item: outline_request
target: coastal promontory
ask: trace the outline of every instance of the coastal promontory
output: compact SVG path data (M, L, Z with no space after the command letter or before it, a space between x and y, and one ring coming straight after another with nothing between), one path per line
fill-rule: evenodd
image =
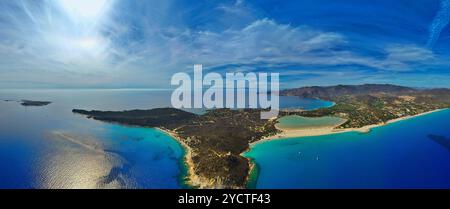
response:
M150 110L112 111L89 111L74 109L73 113L82 114L94 119L107 122L113 122L130 125L159 128L176 138L179 142L183 144L187 152L186 159L189 169L187 180L190 185L201 188L241 188L245 187L251 169L251 165L249 160L240 154L249 149L249 144L268 136L273 135L279 132L275 127L276 120L264 120L260 119L260 110L248 109L240 110L220 109L210 110L201 116L181 110L172 108L158 108Z
M280 137L281 130L276 127L277 119L265 120L260 118L260 109L242 109L238 110L224 109L215 109L209 110L204 114L198 115L174 108L159 108L148 110L112 111L89 111L76 109L72 112L84 115L95 120L147 127L158 128L165 131L177 139L185 148L187 152L185 159L189 169L187 182L194 187L203 188L246 188L252 167L251 161L240 154L251 148L250 144L265 139ZM307 111L298 109L292 110L281 110L279 117L290 115L298 115L304 117L315 117L332 116L342 118L344 122L332 128L339 131L390 123L388 122L450 107L450 89L420 89L384 84L367 84L365 85L344 85L325 87L305 87L281 91L279 95L321 99L335 102L335 106Z

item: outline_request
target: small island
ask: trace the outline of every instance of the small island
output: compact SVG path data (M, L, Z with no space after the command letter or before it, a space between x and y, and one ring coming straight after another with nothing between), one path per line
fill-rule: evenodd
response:
M261 120L259 109L243 109L239 110L223 109L212 109L202 115L198 115L174 108L160 108L149 110L111 111L90 111L74 109L74 113L85 115L90 118L101 121L146 127L159 128L177 139L184 147L186 151L185 160L189 169L187 182L194 187L203 188L246 188L253 165L250 160L242 156L242 153L250 149L252 144L267 140L289 137L295 137L311 135L318 135L349 131L367 131L371 128L400 120L450 107L450 89L420 89L384 84L368 84L364 85L343 85L327 87L304 87L296 89L291 89L280 92L281 95L311 98L333 101L335 106L308 111L298 110L282 110L278 118L270 120ZM342 122L313 131L303 130L286 130L277 128L277 119L291 115L311 118L334 117L342 118Z
M50 104L53 102L45 101L39 101L25 100L21 100L20 103L23 106L37 106L37 107L41 106L45 106Z

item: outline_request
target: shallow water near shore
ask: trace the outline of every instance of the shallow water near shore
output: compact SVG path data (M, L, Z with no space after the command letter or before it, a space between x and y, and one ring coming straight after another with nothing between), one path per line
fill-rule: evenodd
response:
M375 128L369 133L362 133L352 132L322 136L297 138L269 141L255 145L245 156L253 159L258 165L258 177L255 188L450 188L450 152L445 142L450 139L450 110L444 110Z
M97 121L70 112L73 108L92 110L116 110L147 109L170 106L171 91L167 90L141 89L113 89L19 90L13 90L1 89L0 96L0 188L170 188L185 188L184 179L186 175L186 168L183 159L185 154L181 145L174 139L165 133L156 129L148 128L131 127ZM291 107L309 109L330 105L327 101L306 101L296 98L280 99ZM24 107L18 101L23 99L41 101L52 101L50 105L39 107Z

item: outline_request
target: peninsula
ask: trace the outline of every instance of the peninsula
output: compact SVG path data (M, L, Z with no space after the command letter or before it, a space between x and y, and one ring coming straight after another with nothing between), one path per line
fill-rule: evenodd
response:
M267 120L260 119L260 109L243 109L239 110L221 109L208 110L204 115L198 115L174 108L160 108L150 110L112 111L90 111L74 109L74 113L85 115L92 119L109 122L146 127L160 128L177 139L185 148L187 152L185 159L189 169L187 181L190 185L200 188L245 188L252 166L249 159L240 155L250 148L251 143L283 136L283 132L276 127L277 119ZM367 128L445 108L450 107L450 89L418 89L393 85L367 84L365 85L344 85L325 87L305 87L281 91L280 95L322 99L335 102L335 106L308 111L298 110L283 110L279 117L290 115L297 115L305 117L317 117L330 116L344 118L345 122L329 129L335 131L348 131ZM319 131L316 135L324 134Z
M136 110L115 112L111 111L89 111L74 109L74 113L86 115L90 118L97 120L108 122L114 122L127 125L133 125L158 128L166 132L178 140L184 147L187 153L185 159L189 169L189 175L187 180L190 185L201 188L243 188L246 184L251 165L249 160L241 156L241 153L249 149L249 144L265 137L277 134L279 132L275 127L276 120L264 120L260 119L260 110L250 109L237 110L223 109L210 110L201 116L173 108L159 108L150 110Z

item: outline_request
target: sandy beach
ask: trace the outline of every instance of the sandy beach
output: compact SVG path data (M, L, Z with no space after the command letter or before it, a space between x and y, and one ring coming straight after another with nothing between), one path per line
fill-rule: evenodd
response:
M412 118L432 113L444 110L446 109L435 109L437 110L430 111L415 115L402 117L395 119L389 121L385 123L370 125L359 128L336 129L334 128L340 125L334 126L322 127L318 128L298 129L281 129L276 126L282 132L273 136L267 137L255 142L251 143L249 147L252 147L259 143L261 143L272 140L278 140L290 138L300 137L317 136L335 134L339 133L354 132L368 133L373 128L381 126Z
M417 115L411 116L407 116L388 121L386 123L370 125L359 128L337 129L334 128L340 125L316 128L300 129L281 129L278 127L282 132L276 135L264 138L258 141L251 143L249 148L246 152L250 149L257 144L272 140L279 140L297 137L317 136L349 132L356 131L356 132L367 133L373 128L381 126L416 117L440 111L445 109L438 109L431 111L422 113ZM214 180L210 180L197 175L196 175L194 170L195 166L192 160L193 151L176 132L160 128L156 128L158 129L174 138L181 144L185 151L184 161L186 164L188 169L187 174L186 183L196 188L213 188L217 187L218 182L214 182ZM250 164L249 174L251 173L255 166L250 160L249 164Z
M187 171L187 175L185 183L193 187L198 188L214 188L215 182L212 182L209 180L200 176L196 175L194 170L195 166L192 160L193 152L193 151L182 139L177 133L166 129L160 128L156 128L159 130L169 135L173 138L177 140L182 146L185 152L184 161L186 164L188 170Z

